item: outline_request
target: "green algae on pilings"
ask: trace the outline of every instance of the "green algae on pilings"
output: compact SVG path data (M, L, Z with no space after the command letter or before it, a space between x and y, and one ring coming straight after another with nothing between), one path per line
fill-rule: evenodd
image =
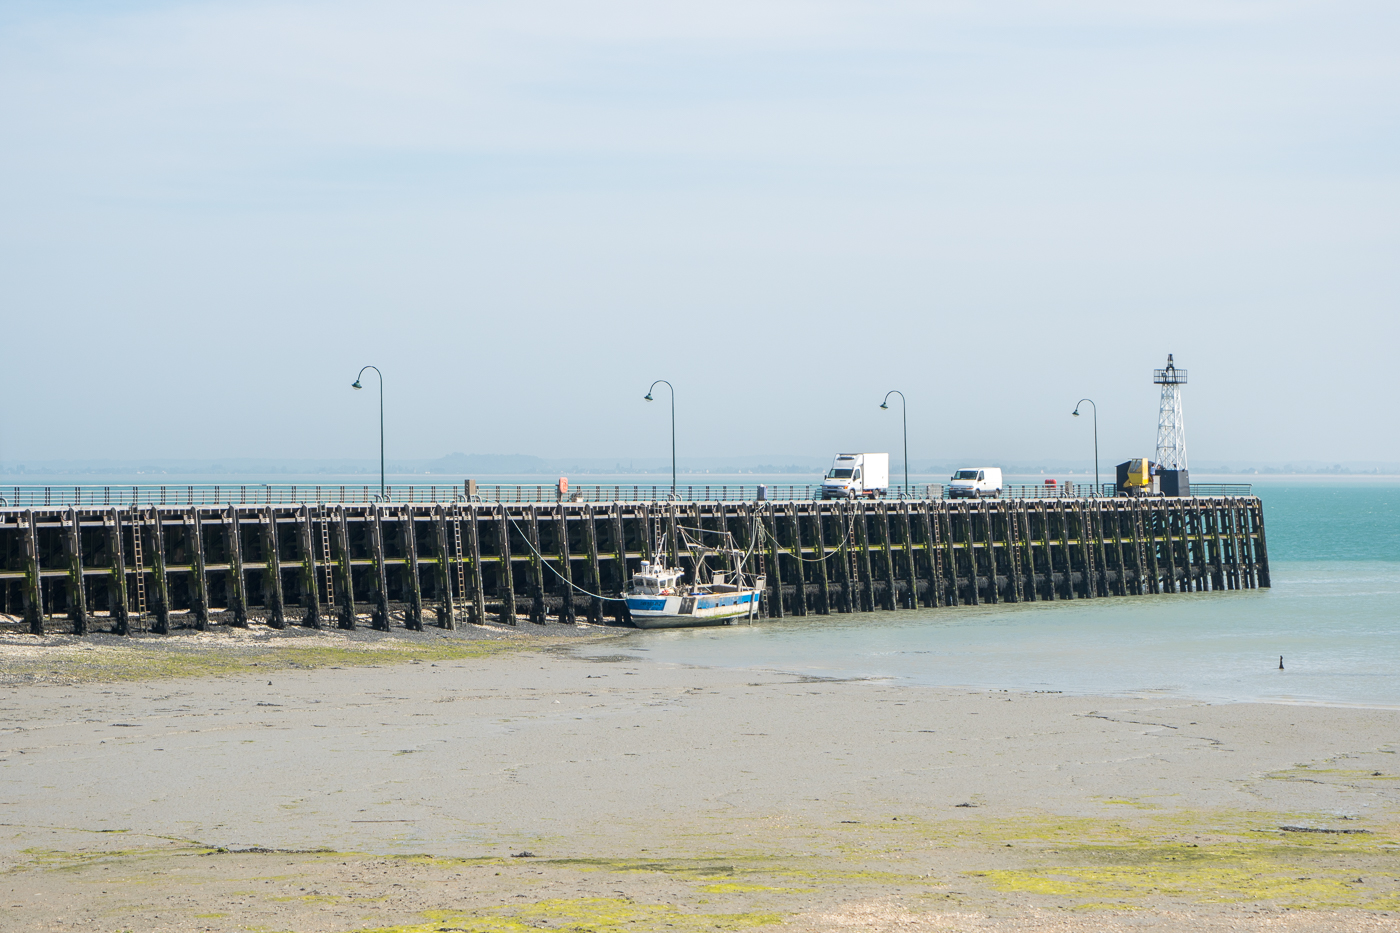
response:
M640 903L622 898L575 898L545 900L530 904L469 911L424 911L425 922L357 930L352 933L437 933L445 927L463 933L531 933L543 929L597 933L635 933L647 930L664 930L679 933L744 930L780 923L783 915L775 913L690 913L669 905Z

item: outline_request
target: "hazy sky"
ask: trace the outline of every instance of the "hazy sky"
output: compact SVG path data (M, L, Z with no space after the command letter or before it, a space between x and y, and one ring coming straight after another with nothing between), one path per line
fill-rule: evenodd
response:
M1068 414L1082 395L1098 401L1104 463L1153 453L1158 401L1150 374L1171 351L1191 375L1184 397L1191 460L1400 459L1395 402L1400 195L1400 7L1392 2L723 2L72 2L5 0L0 14L0 460L98 457L375 456L376 398L348 387L365 362L385 371L390 457L434 457L451 451L624 458L669 452L667 400L641 400L653 378L676 384L681 456L899 450L899 413L876 407L891 387L907 394L913 458L1088 458L1091 425Z

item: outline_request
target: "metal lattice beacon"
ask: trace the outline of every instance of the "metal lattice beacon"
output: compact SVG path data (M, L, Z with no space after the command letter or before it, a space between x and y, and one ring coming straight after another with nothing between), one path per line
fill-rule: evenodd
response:
M1172 354L1168 354L1166 368L1154 370L1154 383L1161 386L1161 393L1156 456L1162 494L1169 496L1189 496L1189 485L1184 420L1181 397L1181 387L1187 383L1187 370L1175 368Z

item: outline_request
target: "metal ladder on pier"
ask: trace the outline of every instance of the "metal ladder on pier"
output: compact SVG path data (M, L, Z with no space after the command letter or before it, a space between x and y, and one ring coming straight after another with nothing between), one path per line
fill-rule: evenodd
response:
M142 538L142 524L133 522L131 526L133 538L133 554L135 578L135 606L137 621L144 621L147 613L144 565Z
M324 569L326 606L331 607L335 606L334 595L333 570L329 530L330 516L328 508L323 506L321 510L321 537L322 561Z
M457 600L465 607L466 591L465 563L463 559L463 553L460 509L455 509L454 514L453 526L454 544L454 549L457 573Z

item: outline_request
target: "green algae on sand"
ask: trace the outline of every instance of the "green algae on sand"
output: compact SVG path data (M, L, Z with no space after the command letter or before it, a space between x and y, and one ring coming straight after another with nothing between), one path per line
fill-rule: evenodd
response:
M422 923L357 930L352 933L437 933L445 928L464 933L528 933L542 928L610 933L643 929L665 929L679 932L747 930L781 922L782 916L775 913L690 913L669 905L639 903L626 898L573 898L545 900L525 905L482 909L478 911L424 911Z

